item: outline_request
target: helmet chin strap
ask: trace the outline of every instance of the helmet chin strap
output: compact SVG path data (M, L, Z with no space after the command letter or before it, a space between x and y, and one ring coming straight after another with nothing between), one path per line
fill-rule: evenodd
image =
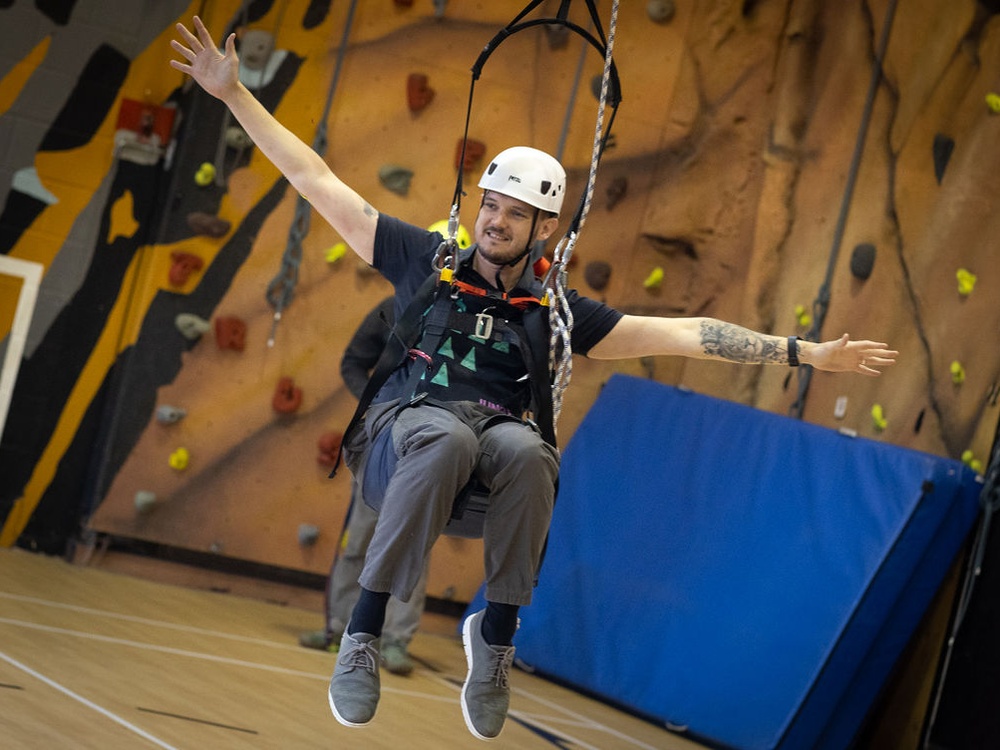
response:
M529 234L529 239L524 250L512 260L504 264L509 267L513 267L520 263L531 250L534 243L534 237L538 219L540 213L540 209L536 208L535 209Z
M531 229L529 235L529 240L526 245L525 249L510 261L504 264L504 266L513 268L522 262L531 251L534 244L533 240L538 218L541 211L536 207L533 217ZM498 271L495 277L495 284L496 288L502 291L506 291L501 279L500 271Z

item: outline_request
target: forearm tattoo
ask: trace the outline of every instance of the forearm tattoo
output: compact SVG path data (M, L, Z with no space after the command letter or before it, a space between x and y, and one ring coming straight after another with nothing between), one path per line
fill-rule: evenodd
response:
M364 214L369 217L377 215L377 211L369 203L365 202L362 209Z
M780 345L781 338L766 336L736 325L713 320L701 322L700 329L701 344L705 354L740 363L781 363L786 361L787 357Z

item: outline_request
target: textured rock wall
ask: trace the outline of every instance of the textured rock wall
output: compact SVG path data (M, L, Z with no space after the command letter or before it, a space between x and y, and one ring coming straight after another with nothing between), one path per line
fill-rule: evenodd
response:
M957 458L966 450L985 461L997 422L998 328L996 237L1000 116L986 107L986 95L999 89L1000 20L970 0L926 0L901 4L896 12L839 241L838 230L879 39L886 23L887 0L830 3L813 0L680 1L670 23L652 23L642 2L622 2L615 48L624 97L570 275L571 284L630 313L711 316L783 335L806 331L795 308L811 311L835 249L823 339L843 333L886 341L901 351L900 364L879 379L816 373L805 400L804 419L882 441ZM269 346L273 312L263 292L280 267L297 200L259 153L226 151L221 184L199 193L190 179L202 161L215 157L223 114L215 104L188 92L181 114L186 116L161 229L116 293L129 302L96 333L124 340L127 354L98 350L84 377L101 382L116 361L128 367L108 467L92 529L322 573L332 556L348 494L346 476L329 481L316 461L317 437L344 424L354 405L337 372L340 353L363 314L389 291L383 281L360 272L351 258L330 264L323 256L340 239L315 216L305 240L297 290ZM487 40L523 6L512 2L447 3L442 18L429 1L406 8L384 0L358 5L329 119L327 161L379 210L425 225L446 216L454 187L455 144L462 132L472 63ZM477 84L469 134L492 152L522 142L559 152L570 173L570 206L586 185L597 103L590 90L602 60L573 37L561 46L541 27L514 35L493 54ZM337 62L347 5L293 2L256 5L251 28L273 33L284 62L262 96L290 129L311 143ZM564 445L611 372L632 373L785 414L796 400L797 378L784 367L755 368L663 358L612 363L577 360L559 431ZM247 322L247 348L241 353L219 349L209 334L191 345L170 338L172 315L187 310L204 316L237 315ZM48 446L18 504L34 508L65 449L66 442ZM132 62L132 73L169 81L167 30ZM222 239L192 236L184 218L200 201L233 227ZM281 376L292 376L303 391L303 405L294 417L276 416L270 405ZM207 265L179 289L166 284L172 251L196 252ZM443 565L476 582L475 549L446 539ZM426 74L435 99L417 114L406 107L406 78L412 71ZM218 36L244 19L239 1L211 3L206 20ZM94 386L67 395L61 429L72 430L96 398ZM414 172L407 195L395 194L379 182L378 169L394 163ZM106 207L105 235L128 234L126 197L115 194ZM871 276L863 282L849 272L852 251L861 242L875 245ZM582 271L597 259L613 267L608 287L589 290ZM954 150L939 182L932 148L937 135L953 139ZM38 160L42 182L71 169L68 153ZM478 164L465 181L462 223L473 225ZM163 403L185 408L186 419L169 427L155 422L152 408ZM300 522L321 528L318 545L303 549L295 541ZM154 511L137 515L133 500L140 489L157 493ZM967 297L958 293L957 269L975 271L979 281ZM181 473L166 460L180 445L190 450L191 465ZM46 245L21 241L11 252L44 259ZM628 179L625 196L610 208L606 191L620 178ZM51 210L38 216L32 228L58 237ZM440 574L431 593L469 585ZM953 384L951 362L961 362L966 380ZM663 282L650 290L643 283L658 266ZM583 3L573 3L574 19L586 27ZM877 404L887 420L880 430L871 415ZM840 397L847 398L842 418L833 414ZM606 26L611 2L599 2Z

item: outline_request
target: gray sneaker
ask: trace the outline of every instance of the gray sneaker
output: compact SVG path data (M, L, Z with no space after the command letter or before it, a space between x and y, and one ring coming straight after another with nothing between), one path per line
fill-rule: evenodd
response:
M336 665L329 687L329 701L333 714L341 724L351 727L363 726L370 722L375 713L380 695L379 660L379 639L373 635L362 633L351 635L345 632L342 638Z
M407 645L401 640L385 637L380 653L382 666L391 673L403 676L409 675L413 670L415 665L407 650Z
M497 737L503 728L509 705L509 672L516 649L512 646L494 646L486 643L481 633L481 626L485 609L467 618L463 626L463 643L469 668L461 695L461 704L466 724L470 732L479 739L487 740Z

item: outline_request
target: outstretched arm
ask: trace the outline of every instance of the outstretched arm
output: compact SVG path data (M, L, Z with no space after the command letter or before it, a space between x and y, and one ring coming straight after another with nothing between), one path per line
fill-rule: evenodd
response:
M788 364L788 338L765 334L712 318L672 318L625 315L616 325L587 355L593 359L617 359L659 355L673 355L754 364ZM886 344L867 340L853 341L845 333L840 339L819 343L799 340L798 345L800 362L823 370L839 372L851 371L870 376L879 376L880 368L894 364L898 352L888 349Z
M255 144L292 184L366 262L371 263L378 213L352 189L336 177L319 154L277 121L239 80L234 33L226 39L224 54L218 50L203 22L196 15L193 20L194 34L182 24L177 24L177 31L183 42L172 40L170 46L187 61L170 60L172 67L191 76L204 90L224 102Z

